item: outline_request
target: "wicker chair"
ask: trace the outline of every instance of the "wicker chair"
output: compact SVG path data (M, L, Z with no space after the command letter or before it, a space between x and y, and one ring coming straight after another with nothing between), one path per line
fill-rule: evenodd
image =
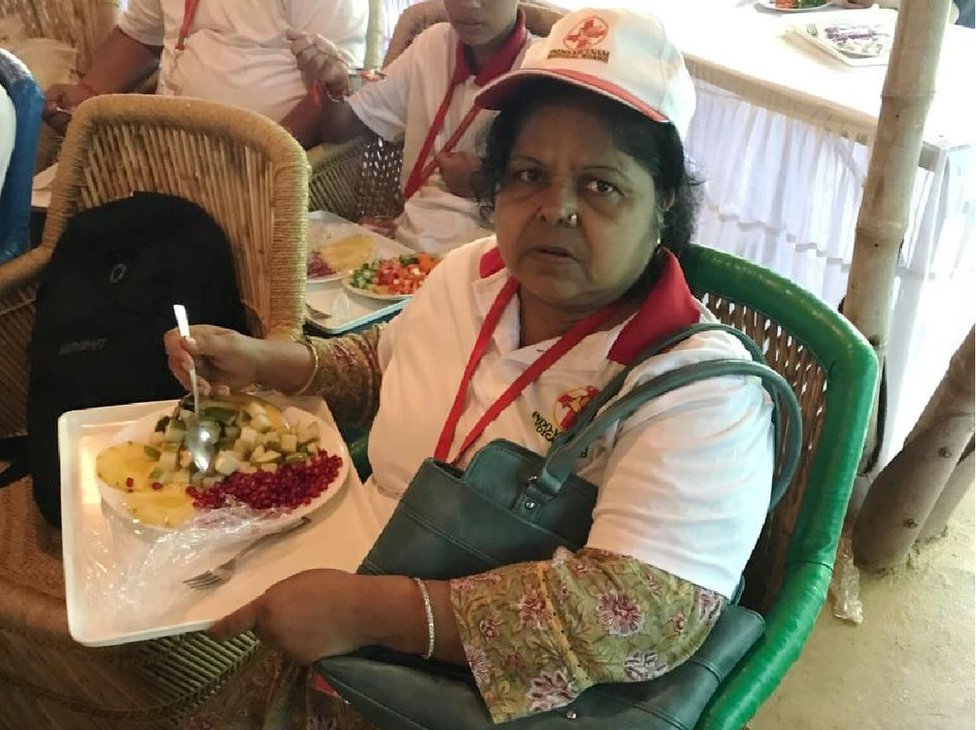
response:
M307 161L299 145L277 124L248 112L208 102L158 97L120 95L97 97L81 106L67 136L41 246L0 267L0 363L3 428L8 432L22 427L26 385L25 350L32 326L34 286L71 214L142 190L176 194L202 206L223 226L233 246L241 295L255 335L287 337L301 332L305 274ZM220 708L234 710L256 695L267 674L281 669L275 656L261 649L253 636L218 645L199 633L103 650L81 647L68 636L60 556L47 548L57 543L56 535L39 522L27 479L0 491L0 708L0 728L114 728L129 727L176 728L207 698L216 728L230 726ZM225 681L251 659L247 669L231 683ZM264 661L251 660L260 651Z
M401 212L403 204L400 183L402 163L402 147L375 136L363 136L325 151L317 147L309 156L312 167L309 195L310 210L329 210L349 220L357 220L365 215L376 216L396 216ZM409 7L398 20L384 60L384 67L405 50L419 33L431 25L449 20L441 0L429 0ZM537 2L519 2L525 15L528 29L534 35L545 36L564 11L554 6Z
M0 370L5 386L0 394L0 438L23 429L27 379L26 352L33 320L33 286L72 213L143 190L176 194L200 205L222 225L234 247L239 283L253 333L262 336L288 336L300 332L304 282L304 244L306 220L307 161L299 146L281 127L255 114L210 102L140 95L112 95L89 99L70 126L40 247L0 266Z
M682 267L693 291L718 319L745 332L763 349L767 362L791 384L800 403L803 425L804 448L790 488L769 517L746 570L746 591L742 603L764 614L766 631L717 691L695 726L696 730L740 730L776 688L804 646L825 600L840 534L865 437L878 370L877 361L868 343L843 317L797 285L743 259L712 249L693 245L681 256ZM366 437L351 445L350 454L362 479L370 473ZM425 726L421 718L413 717L417 727Z
M82 76L90 67L94 53L105 37L115 25L119 14L119 0L0 0L0 17L16 15L21 18L28 36L33 37L44 37L63 41L78 50L76 71ZM63 138L47 125L42 125L35 168L41 170L53 163Z

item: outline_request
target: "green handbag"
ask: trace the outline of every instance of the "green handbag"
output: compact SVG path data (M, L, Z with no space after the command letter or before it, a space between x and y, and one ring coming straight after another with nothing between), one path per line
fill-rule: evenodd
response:
M430 458L422 464L387 524L360 567L359 573L408 575L428 579L446 579L475 574L512 563L550 559L558 546L578 551L586 542L598 488L571 472L578 455L610 425L631 415L652 398L703 379L731 375L758 376L774 402L776 469L769 508L773 509L792 479L802 445L800 409L792 389L780 375L766 365L757 346L740 331L719 323L695 324L648 347L589 401L572 426L558 436L545 457L506 440L494 440L478 451L465 471ZM505 727L545 730L568 727L670 730L691 730L714 691L763 632L763 617L745 608L729 604L699 651L688 661L662 677L647 682L597 685L566 707L507 723ZM468 670L372 647L350 656L322 659L314 666L345 699L380 728L413 728L431 730L470 730L494 727ZM619 391L632 368L693 334L708 330L723 330L739 338L750 352L753 360L723 359L693 364L663 374L639 386L600 412Z

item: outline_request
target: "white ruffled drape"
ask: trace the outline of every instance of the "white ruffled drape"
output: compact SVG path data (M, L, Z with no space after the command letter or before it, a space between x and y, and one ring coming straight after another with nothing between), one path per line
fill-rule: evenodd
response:
M697 238L701 243L748 258L802 285L832 306L837 306L846 290L856 224L870 152L865 139L851 139L835 131L768 110L698 78L698 108L687 140L687 151L707 184ZM974 322L973 288L976 283L976 150L971 146L928 149L916 179L907 230L898 267L888 355L888 427L880 464L884 464L896 453L941 378L951 356Z

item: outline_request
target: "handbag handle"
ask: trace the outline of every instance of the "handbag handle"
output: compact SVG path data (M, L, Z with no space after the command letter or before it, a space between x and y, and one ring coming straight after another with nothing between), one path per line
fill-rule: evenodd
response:
M648 401L674 390L708 378L735 375L753 376L761 379L764 388L769 392L775 407L783 410L786 426L784 430L785 442L781 449L777 438L774 453L781 454L779 471L774 474L769 510L773 508L785 492L793 477L802 449L802 420L799 405L793 390L781 375L765 364L734 359L720 359L688 365L665 373L639 386L610 406L596 418L577 429L575 423L570 437L553 444L544 460L541 470L535 480L535 487L544 493L556 496L572 472L577 456L614 423L630 416ZM778 418L774 420L775 433L779 435Z
M765 359L756 343L741 331L724 323L712 322L691 325L653 343L641 350L629 364L607 382L603 389L593 396L584 408L577 416L572 426L557 436L553 445L575 438L575 434L591 422L606 403L618 394L631 372L649 358L667 350L684 340L698 333L708 331L723 331L736 337L748 351L755 362L764 363Z

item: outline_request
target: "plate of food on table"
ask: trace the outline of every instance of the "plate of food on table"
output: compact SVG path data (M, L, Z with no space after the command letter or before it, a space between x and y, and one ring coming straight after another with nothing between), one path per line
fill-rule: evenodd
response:
M380 300L399 301L410 297L418 291L432 270L436 267L440 260L437 255L426 253L417 253L372 260L364 263L342 280L343 287L353 294Z
M341 279L351 271L357 268L374 256L375 243L372 237L363 233L350 233L346 235L336 235L328 226L314 225L310 221L308 237L307 277L311 281L329 281Z
M843 63L853 66L882 64L886 63L893 39L893 23L882 20L877 22L843 23L805 23L792 26L793 34Z
M785 13L806 12L832 7L834 3L830 0L757 0L756 6L762 9Z
M164 530L176 529L202 512L241 504L270 516L294 519L318 509L337 493L349 473L349 458L339 431L316 415L295 407L282 408L253 395L240 394L201 399L198 416L193 413L192 400L184 399L173 405L162 406L127 425L95 458L98 490L105 506L134 523ZM200 428L209 431L216 448L206 473L198 469L186 445L187 426L198 419Z

